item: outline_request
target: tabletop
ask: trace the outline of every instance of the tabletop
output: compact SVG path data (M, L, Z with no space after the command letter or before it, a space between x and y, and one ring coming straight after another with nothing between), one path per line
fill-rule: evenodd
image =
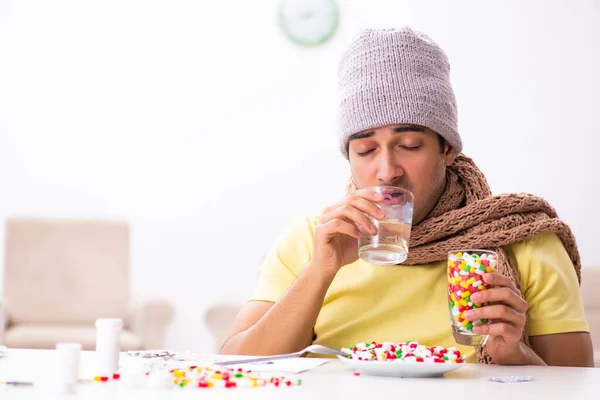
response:
M302 385L292 387L220 388L201 389L196 387L175 387L159 389L148 387L130 388L116 381L105 383L95 382L81 383L76 389L75 393L66 395L53 392L48 384L52 375L55 354L53 350L9 349L0 360L0 381L10 380L31 381L35 383L31 386L0 385L0 399L15 400L45 398L88 399L183 399L187 398L218 399L238 398L251 399L353 399L379 397L434 399L445 397L456 399L484 398L488 400L497 399L600 399L600 368L547 367L531 366L505 366L468 364L439 378L395 378L360 375L355 375L353 370L336 359L328 359L324 365L296 375L302 379ZM95 352L81 351L80 375L83 379L90 376L90 370ZM490 377L531 376L533 381L514 383L502 383L490 381ZM215 358L207 357L207 362Z

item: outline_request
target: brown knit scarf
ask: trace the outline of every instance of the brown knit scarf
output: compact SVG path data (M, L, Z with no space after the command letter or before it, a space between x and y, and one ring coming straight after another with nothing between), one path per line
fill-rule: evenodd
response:
M559 236L573 263L579 282L581 283L580 258L575 239L569 227L559 219L555 210L544 199L528 194L509 194L493 196L485 177L470 158L460 154L451 166L447 168L447 181L445 189L437 204L425 219L412 228L408 259L403 263L409 265L421 265L446 260L449 251L468 248L490 249L497 252L499 257L497 271L512 280L520 291L519 275L503 246L526 240L543 233L554 233ZM494 363L484 347L477 347L478 363ZM525 344L529 345L528 334L526 325L522 339ZM349 186L349 190L356 189L352 181Z

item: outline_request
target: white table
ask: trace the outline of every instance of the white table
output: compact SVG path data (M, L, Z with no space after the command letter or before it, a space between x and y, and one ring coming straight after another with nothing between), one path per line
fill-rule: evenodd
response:
M600 399L600 368L536 367L532 366L516 367L467 364L459 370L448 373L442 378L409 379L357 376L337 360L331 360L325 365L301 374L303 385L294 387L221 389L173 388L160 390L148 388L140 389L130 389L118 384L81 384L74 395L54 395L43 384L26 387L0 386L0 399L14 400L43 398L88 399L177 399L192 398L196 399L231 398L256 399L371 399L450 399L455 400L530 399ZM31 350L9 349L6 357L0 359L0 380L13 379L40 381L51 373L55 352L47 350ZM535 381L520 383L498 383L489 381L490 376L529 375L534 377ZM94 352L82 352L81 365L81 377L88 377L93 358Z

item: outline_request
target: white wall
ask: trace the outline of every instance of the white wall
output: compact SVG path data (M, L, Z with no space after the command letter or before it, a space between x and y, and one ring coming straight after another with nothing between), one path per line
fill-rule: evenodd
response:
M595 247L600 215L596 206L600 190L596 155L600 148L597 116L600 111L600 6L598 1L448 1L342 0L341 28L331 41L318 49L301 49L287 42L277 29L275 0L247 1L0 0L0 219L12 215L123 217L132 222L132 288L137 295L161 295L177 303L177 318L168 333L167 348L211 351L211 342L202 320L202 312L216 298L244 299L251 290L259 263L273 240L295 215L327 205L341 197L348 167L336 150L337 106L337 60L359 27L410 25L429 34L445 48L451 61L465 151L479 163L496 193L525 190L547 198L576 232L584 263L600 265L600 256Z

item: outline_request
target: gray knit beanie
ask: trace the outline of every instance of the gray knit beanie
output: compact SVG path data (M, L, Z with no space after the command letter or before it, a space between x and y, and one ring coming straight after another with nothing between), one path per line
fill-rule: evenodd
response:
M404 123L425 126L442 136L455 150L458 155L462 150L462 142L457 130L457 109L456 102L449 78L450 67L448 59L443 50L426 35L407 28L400 29L363 29L355 38L342 57L339 67L339 84L341 93L340 114L341 126L340 149L343 155L348 158L348 142L351 135L362 131L387 125Z

